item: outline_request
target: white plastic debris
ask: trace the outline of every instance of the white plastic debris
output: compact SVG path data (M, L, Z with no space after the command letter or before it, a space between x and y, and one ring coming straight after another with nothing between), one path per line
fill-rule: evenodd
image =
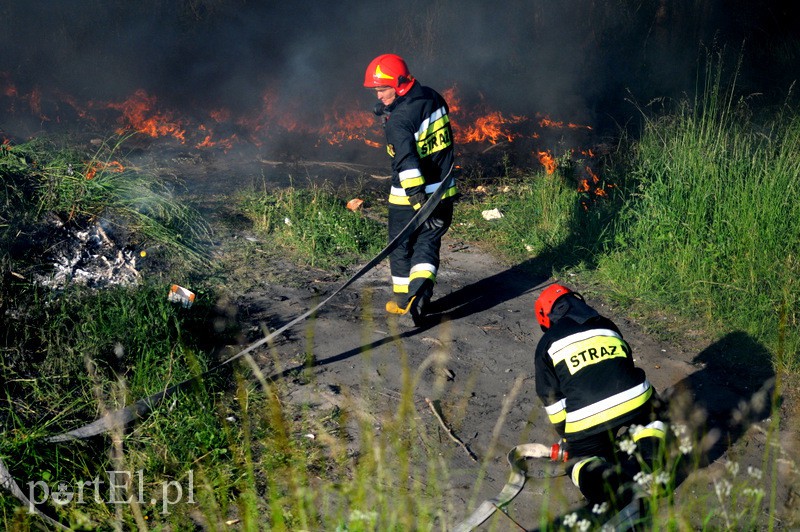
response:
M191 307L195 299L195 293L187 289L176 284L172 284L168 296L168 301L175 303L180 303L185 308Z
M485 220L492 220L499 219L503 218L503 214L496 207L495 209L487 210L482 211L482 215Z

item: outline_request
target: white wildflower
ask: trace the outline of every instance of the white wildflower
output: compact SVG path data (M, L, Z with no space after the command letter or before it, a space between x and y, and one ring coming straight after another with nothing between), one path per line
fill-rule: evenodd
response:
M652 485L653 481L653 475L638 471L634 477L634 481L639 485L648 490Z
M740 467L738 462L732 461L730 461L726 463L726 468L728 472L732 477L736 477L739 471Z
M628 430L629 434L634 435L635 435L643 430L644 430L645 426L635 424L630 426Z
M676 436L680 437L686 434L687 434L688 430L687 426L683 424L673 424L675 425L671 425L671 427L673 431Z
M588 530L591 526L591 522L586 519L582 519L582 520L578 522L576 526L579 531L584 532Z
M620 450L626 452L629 456L633 454L636 449L636 444L632 440L628 439L622 439L619 443Z
M691 440L688 438L680 438L679 450L683 455L687 455L692 452L693 448Z
M599 515L605 514L608 510L609 506L607 502L604 502L600 504L595 504L592 509L592 513Z
M660 484L665 486L669 484L670 479L670 475L666 472L665 471L661 471L656 474L655 479L656 484Z
M718 483L715 482L715 490L717 497L721 502L725 498L729 497L732 489L732 485L728 480L723 479Z
M759 468L751 467L753 466L748 466L747 468L747 472L749 476L757 480L761 480L763 475L763 473Z
M578 519L578 517L577 513L571 513L564 517L563 524L567 527L573 527L576 523Z
M764 490L759 488L746 488L742 490L742 493L747 496L750 496L754 498L762 498L765 494Z

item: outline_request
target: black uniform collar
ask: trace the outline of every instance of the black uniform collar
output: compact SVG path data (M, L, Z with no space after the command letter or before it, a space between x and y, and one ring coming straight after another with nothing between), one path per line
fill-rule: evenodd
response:
M599 316L599 313L585 302L581 296L573 292L559 298L555 303L549 315L551 325L557 323L563 319L570 319L579 324L583 324L590 320Z
M399 104L407 100L410 100L414 98L419 96L420 86L419 82L415 80L413 84L409 90L402 96L397 96L393 102L389 105L385 107L385 112L391 113Z

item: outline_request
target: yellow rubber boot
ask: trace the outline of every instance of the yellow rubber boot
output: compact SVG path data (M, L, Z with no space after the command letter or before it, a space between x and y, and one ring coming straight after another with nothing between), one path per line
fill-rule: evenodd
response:
M402 315L407 314L410 310L416 296L413 296L409 301L405 307L399 307L395 301L387 301L385 308L387 312L393 314Z

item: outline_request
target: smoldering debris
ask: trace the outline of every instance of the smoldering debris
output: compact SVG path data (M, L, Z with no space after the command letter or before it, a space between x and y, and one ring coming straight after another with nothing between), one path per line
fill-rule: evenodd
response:
M84 227L67 227L58 219L54 217L46 221L48 226L59 236L58 242L49 249L42 273L34 274L34 283L54 289L62 288L72 283L94 288L103 288L113 286L129 286L139 284L140 274L136 267L136 252L121 245L114 238L107 224L100 220L91 223Z

